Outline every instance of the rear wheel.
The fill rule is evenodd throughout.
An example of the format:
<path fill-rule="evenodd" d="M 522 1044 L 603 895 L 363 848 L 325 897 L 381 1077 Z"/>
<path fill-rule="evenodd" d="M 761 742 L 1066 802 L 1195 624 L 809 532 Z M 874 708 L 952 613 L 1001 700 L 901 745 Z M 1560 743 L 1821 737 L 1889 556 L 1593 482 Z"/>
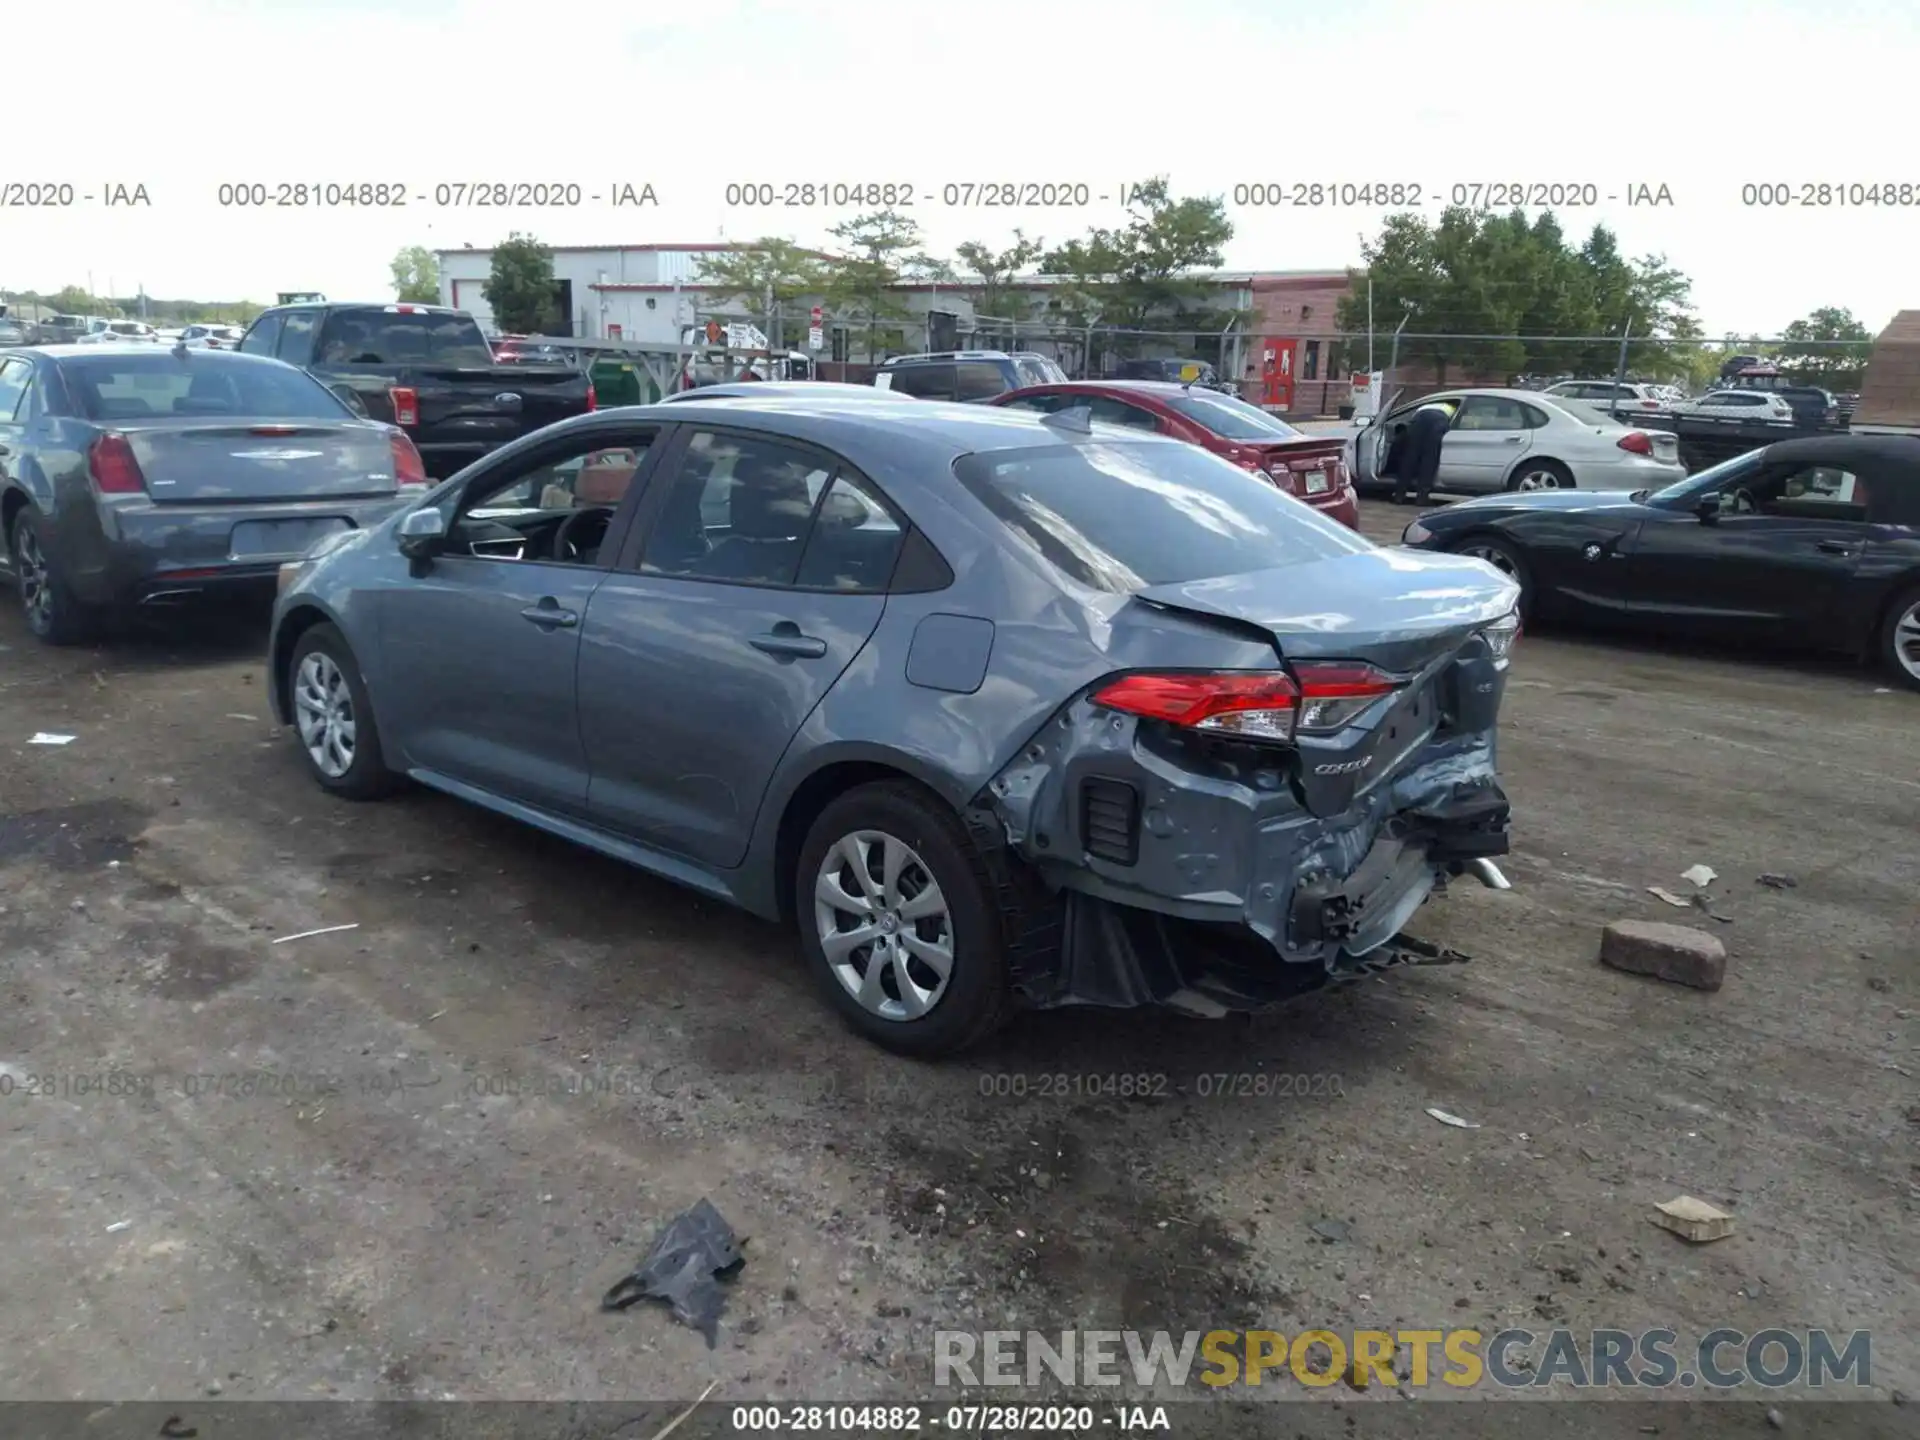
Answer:
<path fill-rule="evenodd" d="M 1894 679 L 1908 688 L 1920 689 L 1920 587 L 1901 594 L 1890 609 L 1878 638 L 1878 653 L 1885 668 Z"/>
<path fill-rule="evenodd" d="M 79 602 L 66 583 L 49 544 L 42 519 L 32 509 L 23 509 L 17 516 L 10 539 L 16 576 L 27 626 L 38 639 L 58 647 L 82 643 L 98 631 L 102 613 Z"/>
<path fill-rule="evenodd" d="M 795 907 L 804 951 L 832 1006 L 862 1035 L 891 1051 L 926 1058 L 949 1055 L 974 1045 L 1000 1027 L 1010 1010 L 1006 936 L 983 859 L 954 814 L 937 797 L 908 782 L 884 782 L 858 787 L 828 805 L 810 829 L 798 860 Z"/>
<path fill-rule="evenodd" d="M 365 800 L 380 798 L 399 788 L 403 780 L 386 766 L 368 695 L 350 647 L 335 626 L 322 623 L 301 634 L 289 663 L 288 687 L 294 724 L 310 773 L 324 789 L 348 799 Z"/>
<path fill-rule="evenodd" d="M 1574 476 L 1563 463 L 1550 459 L 1536 460 L 1524 460 L 1515 470 L 1508 480 L 1506 488 L 1511 491 L 1525 492 L 1538 490 L 1575 489 Z"/>
<path fill-rule="evenodd" d="M 1455 553 L 1483 560 L 1512 578 L 1520 587 L 1519 607 L 1523 621 L 1532 619 L 1533 592 L 1530 568 L 1518 548 L 1511 543 L 1489 534 L 1480 534 L 1467 537 L 1455 547 Z"/>

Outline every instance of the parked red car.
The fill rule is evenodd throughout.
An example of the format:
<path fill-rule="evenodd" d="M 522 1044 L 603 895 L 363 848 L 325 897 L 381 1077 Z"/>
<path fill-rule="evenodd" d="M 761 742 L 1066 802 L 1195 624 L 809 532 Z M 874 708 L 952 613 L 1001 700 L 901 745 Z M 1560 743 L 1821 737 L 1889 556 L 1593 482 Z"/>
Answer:
<path fill-rule="evenodd" d="M 1045 413 L 1076 406 L 1089 406 L 1094 421 L 1125 426 L 1178 438 L 1196 444 L 1265 479 L 1340 523 L 1358 529 L 1358 502 L 1343 458 L 1343 439 L 1305 434 L 1248 402 L 1203 387 L 1150 381 L 1076 381 L 1024 387 L 997 397 L 991 404 Z"/>

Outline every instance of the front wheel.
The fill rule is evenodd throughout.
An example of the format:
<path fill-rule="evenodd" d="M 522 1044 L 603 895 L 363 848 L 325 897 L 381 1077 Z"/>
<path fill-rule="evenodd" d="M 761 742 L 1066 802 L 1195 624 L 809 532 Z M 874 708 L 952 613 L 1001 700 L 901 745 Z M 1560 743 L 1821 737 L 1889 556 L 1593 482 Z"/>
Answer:
<path fill-rule="evenodd" d="M 886 1049 L 923 1059 L 951 1055 L 976 1044 L 1001 1026 L 1010 1008 L 1006 938 L 984 861 L 950 810 L 938 798 L 908 782 L 882 782 L 853 789 L 828 805 L 810 829 L 797 863 L 795 911 L 806 956 L 829 1001 L 853 1029 Z"/>
<path fill-rule="evenodd" d="M 1506 487 L 1509 491 L 1524 492 L 1575 488 L 1575 480 L 1570 470 L 1562 463 L 1552 459 L 1524 460 L 1510 476 Z"/>
<path fill-rule="evenodd" d="M 1920 689 L 1920 587 L 1904 593 L 1896 599 L 1887 616 L 1878 639 L 1878 652 L 1884 668 L 1896 681 L 1909 688 Z"/>
<path fill-rule="evenodd" d="M 309 771 L 324 789 L 348 799 L 365 800 L 380 798 L 399 788 L 402 779 L 387 767 L 365 685 L 350 647 L 336 627 L 322 622 L 301 634 L 289 663 L 288 688 L 295 727 Z"/>
<path fill-rule="evenodd" d="M 1494 536 L 1482 534 L 1469 537 L 1454 548 L 1456 553 L 1483 560 L 1513 579 L 1520 588 L 1519 608 L 1523 622 L 1532 620 L 1533 590 L 1530 568 L 1520 550 L 1509 542 Z"/>

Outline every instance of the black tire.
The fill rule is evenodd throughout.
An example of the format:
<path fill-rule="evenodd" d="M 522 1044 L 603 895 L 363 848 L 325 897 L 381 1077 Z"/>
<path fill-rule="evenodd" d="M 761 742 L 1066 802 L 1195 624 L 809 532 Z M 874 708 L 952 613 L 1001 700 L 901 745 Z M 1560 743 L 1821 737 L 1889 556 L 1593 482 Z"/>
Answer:
<path fill-rule="evenodd" d="M 1523 480 L 1529 475 L 1538 474 L 1552 475 L 1558 484 L 1552 487 L 1538 486 L 1532 488 L 1547 488 L 1570 489 L 1577 488 L 1573 474 L 1567 466 L 1557 460 L 1548 459 L 1544 460 L 1523 460 L 1515 469 L 1506 482 L 1505 490 L 1517 492 L 1521 489 Z"/>
<path fill-rule="evenodd" d="M 43 519 L 31 508 L 21 509 L 7 538 L 27 628 L 42 642 L 56 646 L 78 645 L 97 637 L 104 613 L 77 600 L 62 574 L 47 539 Z"/>
<path fill-rule="evenodd" d="M 373 710 L 353 653 L 341 633 L 333 625 L 320 622 L 300 635 L 288 664 L 286 682 L 296 737 L 309 772 L 322 788 L 341 797 L 357 801 L 380 799 L 403 787 L 404 779 L 386 766 Z M 299 724 L 300 686 L 303 669 L 310 656 L 322 656 L 343 681 L 353 728 L 350 762 L 339 774 L 328 774 L 311 751 Z"/>
<path fill-rule="evenodd" d="M 855 1031 L 884 1048 L 903 1055 L 929 1059 L 953 1055 L 980 1043 L 1004 1024 L 1012 1009 L 1008 959 L 1008 923 L 995 902 L 996 889 L 986 861 L 968 836 L 958 816 L 936 796 L 909 781 L 885 781 L 861 786 L 832 801 L 814 822 L 800 850 L 795 881 L 795 919 L 808 963 L 830 1004 Z M 894 837 L 915 854 L 944 897 L 952 961 L 946 983 L 926 1012 L 916 1018 L 889 1018 L 867 1008 L 842 982 L 827 957 L 816 914 L 816 882 L 829 851 L 857 833 L 870 831 Z M 863 965 L 857 949 L 846 958 L 863 975 L 882 962 L 878 945 L 867 947 Z M 899 986 L 897 971 L 886 975 L 896 1000 Z M 920 967 L 920 984 L 931 973 Z"/>
<path fill-rule="evenodd" d="M 1520 587 L 1519 608 L 1523 624 L 1532 622 L 1535 598 L 1530 566 L 1519 548 L 1510 542 L 1491 534 L 1480 533 L 1463 537 L 1453 548 L 1454 552 L 1483 559 L 1510 575 Z"/>
<path fill-rule="evenodd" d="M 1903 624 L 1920 624 L 1920 587 L 1914 587 L 1897 596 L 1887 613 L 1876 638 L 1875 654 L 1886 673 L 1897 683 L 1909 689 L 1920 690 L 1920 676 L 1913 673 L 1901 660 Z M 1908 645 L 1920 644 L 1912 634 L 1905 637 Z M 1916 656 L 1916 665 L 1920 667 L 1920 656 Z"/>

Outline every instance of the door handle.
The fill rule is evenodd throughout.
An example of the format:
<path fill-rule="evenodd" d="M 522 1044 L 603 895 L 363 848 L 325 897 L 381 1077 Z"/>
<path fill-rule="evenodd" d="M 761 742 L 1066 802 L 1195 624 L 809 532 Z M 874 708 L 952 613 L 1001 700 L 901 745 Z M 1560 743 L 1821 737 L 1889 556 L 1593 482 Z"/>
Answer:
<path fill-rule="evenodd" d="M 1522 435 L 1513 435 L 1505 438 L 1504 443 L 1511 444 L 1519 444 L 1523 443 L 1526 437 Z"/>
<path fill-rule="evenodd" d="M 748 643 L 765 653 L 784 658 L 823 658 L 828 648 L 825 640 L 801 634 L 796 626 L 784 621 L 771 632 L 752 637 Z"/>
<path fill-rule="evenodd" d="M 1846 541 L 1829 539 L 1818 542 L 1817 549 L 1823 553 L 1841 555 L 1852 555 L 1857 553 L 1857 547 L 1855 543 Z"/>
<path fill-rule="evenodd" d="M 549 596 L 539 604 L 521 609 L 520 616 L 543 629 L 571 628 L 577 626 L 579 617 L 576 612 L 560 608 Z"/>

